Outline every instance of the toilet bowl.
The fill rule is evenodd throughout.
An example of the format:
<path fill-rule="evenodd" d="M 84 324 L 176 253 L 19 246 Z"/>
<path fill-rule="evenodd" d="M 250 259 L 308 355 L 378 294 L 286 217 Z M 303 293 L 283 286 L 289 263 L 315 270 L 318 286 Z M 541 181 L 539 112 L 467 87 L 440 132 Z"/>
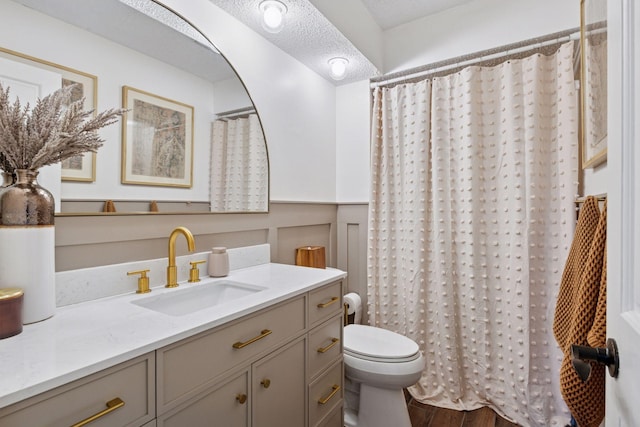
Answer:
<path fill-rule="evenodd" d="M 345 402 L 345 427 L 411 427 L 403 389 L 416 383 L 420 378 L 425 365 L 425 360 L 416 343 L 410 339 L 394 332 L 371 326 L 352 324 L 344 327 L 344 360 L 346 381 Z"/>

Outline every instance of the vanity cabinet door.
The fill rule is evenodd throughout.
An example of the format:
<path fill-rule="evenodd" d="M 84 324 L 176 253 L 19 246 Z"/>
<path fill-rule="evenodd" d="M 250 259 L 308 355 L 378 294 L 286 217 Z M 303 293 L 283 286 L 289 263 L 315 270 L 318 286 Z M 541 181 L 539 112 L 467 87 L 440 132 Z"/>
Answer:
<path fill-rule="evenodd" d="M 279 427 L 288 426 L 302 427 L 306 426 L 305 371 L 305 349 L 306 343 L 304 337 L 254 363 L 252 371 L 252 400 L 253 409 L 252 426 L 257 427 Z"/>
<path fill-rule="evenodd" d="M 218 384 L 210 390 L 201 394 L 162 416 L 158 418 L 158 427 L 202 427 L 219 426 L 242 427 L 248 426 L 249 410 L 251 401 L 248 388 L 249 381 L 248 376 L 248 371 L 243 371 L 242 373 Z"/>

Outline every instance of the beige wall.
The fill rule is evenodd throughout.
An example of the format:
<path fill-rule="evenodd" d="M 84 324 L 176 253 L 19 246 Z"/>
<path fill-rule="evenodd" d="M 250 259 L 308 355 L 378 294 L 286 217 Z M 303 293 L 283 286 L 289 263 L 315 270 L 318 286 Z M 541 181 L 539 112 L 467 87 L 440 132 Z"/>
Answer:
<path fill-rule="evenodd" d="M 295 248 L 306 245 L 320 245 L 326 248 L 327 265 L 336 267 L 337 261 L 337 208 L 336 204 L 304 203 L 271 203 L 269 213 L 259 214 L 199 214 L 177 215 L 121 215 L 99 216 L 56 216 L 56 271 L 62 271 L 141 260 L 167 257 L 168 234 L 177 226 L 186 226 L 194 235 L 196 242 L 196 252 L 207 251 L 213 246 L 239 247 L 267 243 L 271 244 L 271 261 L 290 264 L 295 264 Z M 185 239 L 178 239 L 177 255 L 187 254 Z"/>
<path fill-rule="evenodd" d="M 368 319 L 367 312 L 367 237 L 368 221 L 368 204 L 364 203 L 339 205 L 337 213 L 337 267 L 348 273 L 345 283 L 345 292 L 355 292 L 359 294 L 362 300 L 363 308 L 363 323 L 367 323 Z"/>

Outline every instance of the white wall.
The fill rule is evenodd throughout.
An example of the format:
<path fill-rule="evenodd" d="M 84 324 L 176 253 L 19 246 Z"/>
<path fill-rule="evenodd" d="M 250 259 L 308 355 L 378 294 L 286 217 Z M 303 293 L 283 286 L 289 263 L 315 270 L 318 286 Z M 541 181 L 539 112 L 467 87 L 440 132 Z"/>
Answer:
<path fill-rule="evenodd" d="M 365 202 L 369 201 L 370 163 L 370 106 L 369 81 L 363 81 L 341 86 L 336 89 L 336 152 L 337 184 L 336 191 L 338 203 Z"/>
<path fill-rule="evenodd" d="M 179 13 L 203 32 L 229 60 L 243 80 L 261 118 L 267 141 L 270 163 L 270 200 L 334 202 L 336 198 L 336 155 L 335 88 L 327 81 L 207 0 L 162 0 L 161 2 Z"/>
<path fill-rule="evenodd" d="M 468 4 L 459 6 L 425 18 L 388 30 L 384 34 L 384 55 L 385 73 L 398 71 L 423 65 L 560 31 L 579 27 L 580 2 L 576 0 L 477 0 Z"/>

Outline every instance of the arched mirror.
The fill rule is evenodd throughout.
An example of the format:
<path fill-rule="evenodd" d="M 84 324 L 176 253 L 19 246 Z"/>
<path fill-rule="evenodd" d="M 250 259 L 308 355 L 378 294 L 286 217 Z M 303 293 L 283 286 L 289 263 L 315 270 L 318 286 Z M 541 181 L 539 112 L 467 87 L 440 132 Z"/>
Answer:
<path fill-rule="evenodd" d="M 0 56 L 60 72 L 63 82 L 80 82 L 88 103 L 100 110 L 123 106 L 129 109 L 124 122 L 101 130 L 105 143 L 95 156 L 89 153 L 84 160 L 62 164 L 61 215 L 96 214 L 108 211 L 119 213 L 143 213 L 266 212 L 268 208 L 269 173 L 266 144 L 260 121 L 249 95 L 233 69 L 210 41 L 177 15 L 151 0 L 1 0 L 28 37 L 19 36 L 20 41 L 0 40 Z"/>

